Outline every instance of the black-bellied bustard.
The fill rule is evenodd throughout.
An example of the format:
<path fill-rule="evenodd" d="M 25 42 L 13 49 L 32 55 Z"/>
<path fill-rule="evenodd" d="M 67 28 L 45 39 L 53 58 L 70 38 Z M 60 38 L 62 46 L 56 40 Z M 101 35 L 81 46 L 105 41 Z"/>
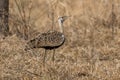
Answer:
<path fill-rule="evenodd" d="M 56 50 L 54 49 L 59 47 L 64 43 L 65 39 L 63 27 L 63 22 L 69 17 L 67 16 L 62 16 L 64 17 L 59 17 L 58 20 L 60 31 L 52 30 L 49 31 L 41 34 L 39 35 L 35 38 L 27 42 L 27 45 L 26 50 L 36 48 L 44 48 L 45 49 L 44 60 L 43 61 L 45 62 L 46 53 L 46 49 L 51 49 Z M 55 51 L 53 54 L 52 60 L 53 59 L 54 62 L 54 57 Z"/>

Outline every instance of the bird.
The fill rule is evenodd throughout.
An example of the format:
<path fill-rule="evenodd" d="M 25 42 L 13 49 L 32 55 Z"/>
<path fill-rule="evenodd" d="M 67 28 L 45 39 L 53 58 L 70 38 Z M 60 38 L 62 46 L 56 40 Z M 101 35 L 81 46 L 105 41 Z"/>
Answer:
<path fill-rule="evenodd" d="M 48 50 L 49 49 L 54 51 L 53 54 L 52 59 L 54 62 L 55 49 L 63 45 L 65 41 L 65 37 L 63 27 L 63 25 L 64 21 L 70 16 L 62 16 L 58 18 L 59 27 L 60 31 L 52 30 L 50 30 L 46 32 L 40 34 L 36 37 L 32 39 L 27 42 L 27 45 L 25 49 L 26 50 L 37 48 L 44 48 L 45 49 L 44 60 L 43 58 L 43 63 L 45 63 L 46 54 L 46 50 Z"/>

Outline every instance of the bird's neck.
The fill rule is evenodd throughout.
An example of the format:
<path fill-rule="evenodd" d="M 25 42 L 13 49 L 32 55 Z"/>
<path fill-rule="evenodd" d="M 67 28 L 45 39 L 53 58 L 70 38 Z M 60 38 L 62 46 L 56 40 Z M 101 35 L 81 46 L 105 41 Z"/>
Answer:
<path fill-rule="evenodd" d="M 63 22 L 60 20 L 58 20 L 60 31 L 62 33 L 64 33 L 63 26 Z"/>

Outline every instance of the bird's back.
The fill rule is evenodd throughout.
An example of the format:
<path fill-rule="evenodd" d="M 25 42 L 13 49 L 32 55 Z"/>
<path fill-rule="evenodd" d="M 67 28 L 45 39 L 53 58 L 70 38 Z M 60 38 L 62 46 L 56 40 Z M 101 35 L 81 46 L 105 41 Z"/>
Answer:
<path fill-rule="evenodd" d="M 39 38 L 38 45 L 44 46 L 48 47 L 46 46 L 50 47 L 48 46 L 52 47 L 53 45 L 53 47 L 61 45 L 64 41 L 64 35 L 62 33 L 55 31 L 49 31 L 46 33 L 44 33 L 39 36 L 40 40 Z M 41 38 L 42 38 L 42 39 L 41 40 Z"/>
<path fill-rule="evenodd" d="M 56 47 L 62 45 L 65 39 L 64 38 L 64 34 L 60 32 L 56 31 L 48 31 L 47 33 L 43 33 L 38 36 L 37 37 L 33 39 L 28 42 L 28 45 L 32 47 L 30 48 L 38 47 L 36 48 L 43 47 Z"/>

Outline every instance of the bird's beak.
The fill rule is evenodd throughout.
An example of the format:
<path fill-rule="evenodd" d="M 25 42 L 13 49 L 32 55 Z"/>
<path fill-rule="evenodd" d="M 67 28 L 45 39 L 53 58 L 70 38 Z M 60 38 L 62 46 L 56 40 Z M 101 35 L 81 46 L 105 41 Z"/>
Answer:
<path fill-rule="evenodd" d="M 64 20 L 66 20 L 72 16 L 66 16 L 65 15 Z"/>
<path fill-rule="evenodd" d="M 71 17 L 72 16 L 67 16 L 66 15 L 65 20 Z"/>
<path fill-rule="evenodd" d="M 66 20 L 67 19 L 72 16 L 65 16 Z"/>

